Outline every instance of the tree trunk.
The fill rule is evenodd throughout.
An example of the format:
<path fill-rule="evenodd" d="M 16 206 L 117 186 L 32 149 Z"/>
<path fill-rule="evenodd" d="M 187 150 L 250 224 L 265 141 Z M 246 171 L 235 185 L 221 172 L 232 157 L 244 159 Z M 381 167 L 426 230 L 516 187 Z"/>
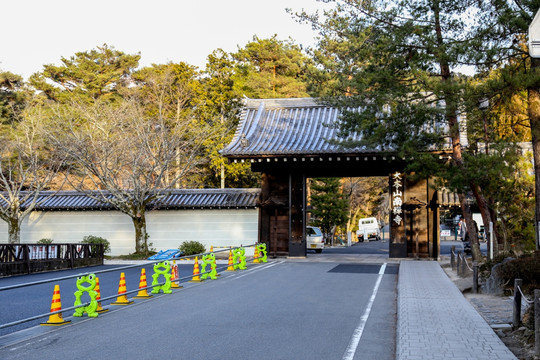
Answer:
<path fill-rule="evenodd" d="M 482 259 L 482 255 L 480 249 L 478 238 L 478 234 L 474 225 L 472 214 L 469 205 L 466 204 L 465 197 L 463 194 L 458 194 L 461 206 L 467 229 L 468 239 L 471 245 L 471 250 L 473 261 L 478 261 Z"/>
<path fill-rule="evenodd" d="M 144 212 L 140 212 L 137 216 L 131 218 L 133 222 L 135 230 L 135 253 L 143 253 L 148 256 L 148 244 L 147 242 L 148 236 L 146 228 L 146 221 Z"/>
<path fill-rule="evenodd" d="M 532 139 L 532 145 L 534 161 L 535 183 L 535 212 L 536 244 L 536 248 L 538 251 L 540 242 L 539 235 L 540 229 L 538 225 L 540 218 L 540 87 L 528 88 L 528 113 L 530 124 Z M 531 65 L 532 75 L 533 77 L 535 72 L 540 72 L 540 59 L 531 58 Z"/>
<path fill-rule="evenodd" d="M 11 244 L 19 244 L 20 242 L 20 223 L 19 219 L 15 218 L 11 218 L 8 222 L 8 242 Z"/>
<path fill-rule="evenodd" d="M 479 207 L 482 218 L 484 225 L 484 232 L 488 241 L 488 247 L 489 245 L 489 223 L 492 222 L 493 224 L 493 235 L 492 233 L 494 239 L 493 244 L 494 246 L 493 253 L 495 257 L 498 253 L 500 246 L 497 246 L 499 237 L 497 236 L 496 219 L 496 214 L 493 212 L 491 212 L 487 201 L 483 195 L 481 190 L 476 184 L 472 188 L 475 198 Z"/>
<path fill-rule="evenodd" d="M 452 159 L 454 166 L 458 167 L 461 171 L 465 171 L 460 139 L 460 131 L 457 117 L 458 101 L 456 97 L 455 90 L 452 85 L 453 82 L 450 67 L 447 56 L 443 53 L 445 46 L 443 32 L 440 20 L 441 11 L 439 1 L 433 1 L 432 8 L 434 16 L 436 37 L 438 46 L 437 51 L 441 52 L 438 57 L 441 74 L 441 79 L 443 87 L 443 92 L 445 104 L 445 115 L 450 131 L 450 136 L 452 140 Z M 467 225 L 471 245 L 473 260 L 478 261 L 481 259 L 481 254 L 476 230 L 473 224 L 472 214 L 469 207 L 465 201 L 465 193 L 460 193 L 459 197 L 463 214 Z M 479 198 L 477 196 L 477 201 L 484 202 L 483 197 Z M 475 185 L 471 183 L 471 188 L 474 189 Z"/>

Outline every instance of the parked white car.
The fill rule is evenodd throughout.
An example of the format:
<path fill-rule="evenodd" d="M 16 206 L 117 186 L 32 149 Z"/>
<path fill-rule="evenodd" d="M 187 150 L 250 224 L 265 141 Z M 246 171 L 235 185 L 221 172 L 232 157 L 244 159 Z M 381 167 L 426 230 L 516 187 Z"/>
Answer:
<path fill-rule="evenodd" d="M 358 242 L 368 241 L 371 239 L 380 240 L 380 230 L 377 219 L 373 217 L 368 218 L 363 218 L 359 220 L 359 228 L 357 232 Z"/>
<path fill-rule="evenodd" d="M 318 253 L 321 253 L 324 248 L 324 239 L 323 235 L 321 231 L 318 227 L 307 226 L 306 229 L 306 249 L 311 249 Z"/>

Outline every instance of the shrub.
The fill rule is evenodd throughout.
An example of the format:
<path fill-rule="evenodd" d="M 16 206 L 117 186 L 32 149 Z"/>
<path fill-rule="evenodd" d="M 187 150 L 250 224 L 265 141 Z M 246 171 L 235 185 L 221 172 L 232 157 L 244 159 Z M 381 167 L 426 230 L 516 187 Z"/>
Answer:
<path fill-rule="evenodd" d="M 184 251 L 184 255 L 188 256 L 191 255 L 199 254 L 207 252 L 206 251 L 204 245 L 197 241 L 185 241 L 187 242 L 183 242 L 179 247 L 179 250 Z"/>
<path fill-rule="evenodd" d="M 516 278 L 522 279 L 522 289 L 527 294 L 532 295 L 534 289 L 540 288 L 540 251 L 535 252 L 530 254 L 526 254 L 505 263 L 500 266 L 498 270 L 498 275 L 504 285 L 505 283 L 508 290 L 513 290 L 514 282 Z"/>
<path fill-rule="evenodd" d="M 47 238 L 44 238 L 40 239 L 37 243 L 37 244 L 41 244 L 46 245 L 51 244 L 53 241 L 53 239 Z"/>
<path fill-rule="evenodd" d="M 103 254 L 111 252 L 110 246 L 110 242 L 106 239 L 101 237 L 90 235 L 84 237 L 82 243 L 85 244 L 103 244 L 104 252 L 105 253 Z"/>

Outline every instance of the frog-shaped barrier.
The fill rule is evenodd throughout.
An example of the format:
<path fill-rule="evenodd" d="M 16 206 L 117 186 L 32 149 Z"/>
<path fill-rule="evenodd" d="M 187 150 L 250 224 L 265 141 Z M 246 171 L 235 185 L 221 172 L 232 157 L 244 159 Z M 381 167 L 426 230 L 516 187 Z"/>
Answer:
<path fill-rule="evenodd" d="M 169 261 L 164 261 L 154 264 L 154 274 L 152 275 L 153 281 L 152 283 L 153 289 L 151 292 L 153 294 L 158 294 L 161 290 L 165 294 L 172 294 L 171 285 L 171 272 L 170 274 L 171 267 Z M 165 284 L 161 285 L 158 285 L 159 283 L 158 279 L 160 275 L 163 275 L 165 279 Z"/>
<path fill-rule="evenodd" d="M 83 307 L 79 307 L 75 309 L 74 317 L 82 317 L 85 311 L 89 317 L 96 317 L 99 315 L 96 311 L 98 307 L 98 303 L 97 298 L 98 293 L 94 289 L 96 285 L 96 275 L 92 273 L 93 274 L 86 274 L 78 276 L 76 284 L 78 290 L 74 294 L 76 299 L 74 303 L 74 306 L 82 305 L 81 298 L 86 291 L 89 295 L 91 300 L 89 305 Z M 85 282 L 89 284 L 88 286 L 84 286 Z"/>
<path fill-rule="evenodd" d="M 238 247 L 240 248 L 235 248 L 233 251 L 233 257 L 234 269 L 237 269 L 244 270 L 247 268 L 246 263 L 245 249 L 242 247 Z"/>
<path fill-rule="evenodd" d="M 258 263 L 266 263 L 267 261 L 267 254 L 266 245 L 265 243 L 261 243 L 256 246 L 259 253 Z"/>
<path fill-rule="evenodd" d="M 209 277 L 209 278 L 214 280 L 217 279 L 217 273 L 216 268 L 215 255 L 214 253 L 210 253 L 202 256 L 201 274 L 201 279 L 205 279 Z M 210 271 L 206 273 L 206 266 L 210 264 Z"/>

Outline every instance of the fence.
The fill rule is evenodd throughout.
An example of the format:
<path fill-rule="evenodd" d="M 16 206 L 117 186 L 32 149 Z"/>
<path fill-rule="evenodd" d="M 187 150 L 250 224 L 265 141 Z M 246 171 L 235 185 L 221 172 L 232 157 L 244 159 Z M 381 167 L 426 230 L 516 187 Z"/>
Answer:
<path fill-rule="evenodd" d="M 452 246 L 451 253 L 451 264 L 452 270 L 457 269 L 457 274 L 461 277 L 465 277 L 472 272 L 473 277 L 472 292 L 474 293 L 478 293 L 478 280 L 479 272 L 478 270 L 479 266 L 477 261 L 472 261 L 472 267 L 470 266 L 464 253 L 459 250 L 456 254 L 455 247 L 456 246 Z"/>
<path fill-rule="evenodd" d="M 22 274 L 28 274 L 38 272 L 103 264 L 104 254 L 103 244 L 0 244 L 0 276 L 6 276 Z"/>

